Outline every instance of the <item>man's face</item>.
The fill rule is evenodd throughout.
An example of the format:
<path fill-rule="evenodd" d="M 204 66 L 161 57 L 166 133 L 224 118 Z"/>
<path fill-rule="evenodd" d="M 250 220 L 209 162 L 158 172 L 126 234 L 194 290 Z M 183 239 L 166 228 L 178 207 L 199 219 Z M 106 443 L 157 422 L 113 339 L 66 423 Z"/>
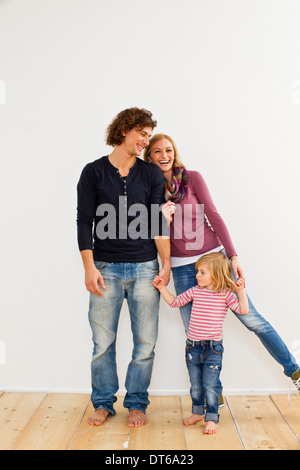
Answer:
<path fill-rule="evenodd" d="M 123 134 L 125 138 L 123 143 L 124 143 L 126 151 L 131 155 L 140 156 L 144 148 L 149 144 L 149 140 L 151 137 L 152 131 L 152 127 L 146 127 L 141 130 L 138 130 L 134 128 L 130 130 L 127 134 Z"/>

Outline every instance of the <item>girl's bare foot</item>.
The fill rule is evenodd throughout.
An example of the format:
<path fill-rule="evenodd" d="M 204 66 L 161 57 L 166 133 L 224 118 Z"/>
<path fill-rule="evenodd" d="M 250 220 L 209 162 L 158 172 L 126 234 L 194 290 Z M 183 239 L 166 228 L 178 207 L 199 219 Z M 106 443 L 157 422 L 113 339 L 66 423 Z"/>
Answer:
<path fill-rule="evenodd" d="M 217 432 L 217 425 L 216 423 L 211 421 L 207 421 L 206 427 L 205 428 L 204 433 L 209 434 L 213 434 Z"/>
<path fill-rule="evenodd" d="M 147 420 L 146 416 L 142 411 L 138 410 L 131 410 L 129 414 L 129 419 L 128 426 L 131 428 L 135 427 L 139 427 L 147 424 Z"/>
<path fill-rule="evenodd" d="M 203 420 L 204 416 L 203 415 L 193 414 L 188 418 L 184 419 L 183 423 L 187 426 L 195 424 L 195 423 L 200 421 Z"/>
<path fill-rule="evenodd" d="M 107 418 L 110 413 L 107 410 L 100 408 L 94 412 L 94 414 L 88 419 L 88 423 L 93 426 L 99 426 L 103 424 Z"/>

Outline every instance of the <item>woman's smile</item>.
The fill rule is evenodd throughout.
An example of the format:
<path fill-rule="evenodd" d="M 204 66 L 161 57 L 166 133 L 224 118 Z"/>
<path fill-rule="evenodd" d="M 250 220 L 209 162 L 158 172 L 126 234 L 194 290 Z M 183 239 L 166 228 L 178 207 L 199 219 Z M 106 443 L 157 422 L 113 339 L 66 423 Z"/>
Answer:
<path fill-rule="evenodd" d="M 160 167 L 163 172 L 167 172 L 171 171 L 174 163 L 175 155 L 173 147 L 171 143 L 168 139 L 164 138 L 156 142 L 152 149 L 148 160 Z"/>

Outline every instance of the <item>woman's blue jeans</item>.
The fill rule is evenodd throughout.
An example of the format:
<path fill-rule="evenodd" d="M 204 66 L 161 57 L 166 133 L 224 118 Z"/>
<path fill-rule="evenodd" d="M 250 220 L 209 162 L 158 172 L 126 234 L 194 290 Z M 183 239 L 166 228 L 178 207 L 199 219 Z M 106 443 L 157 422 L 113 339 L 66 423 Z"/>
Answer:
<path fill-rule="evenodd" d="M 128 367 L 125 385 L 127 393 L 124 399 L 124 406 L 130 410 L 136 409 L 145 412 L 149 403 L 147 391 L 151 380 L 154 356 L 154 352 L 158 331 L 159 292 L 152 284 L 153 279 L 158 273 L 158 260 L 138 263 L 112 263 L 95 261 L 95 265 L 103 277 L 106 289 L 101 289 L 104 295 L 100 296 L 94 294 L 90 294 L 89 320 L 92 331 L 94 347 L 91 367 L 92 381 L 92 392 L 91 399 L 95 409 L 102 408 L 115 415 L 113 404 L 117 399 L 115 395 L 119 388 L 116 363 L 116 338 L 120 312 L 124 299 L 127 299 L 131 323 L 131 328 L 133 336 L 133 346 L 132 359 Z"/>
<path fill-rule="evenodd" d="M 192 414 L 205 415 L 205 421 L 212 421 L 218 424 L 219 418 L 219 396 L 222 390 L 221 384 L 219 378 L 222 367 L 223 347 L 223 342 L 210 340 L 200 341 L 193 341 L 187 338 L 186 345 L 186 362 L 191 384 L 190 393 L 192 401 Z"/>
<path fill-rule="evenodd" d="M 291 377 L 294 372 L 298 370 L 299 366 L 294 358 L 281 338 L 271 325 L 258 313 L 248 296 L 249 308 L 249 312 L 245 315 L 240 315 L 233 311 L 235 315 L 249 330 L 254 332 L 271 355 L 278 363 L 282 365 L 286 376 Z M 173 279 L 175 288 L 177 295 L 196 285 L 196 275 L 195 264 L 193 263 L 188 265 L 172 268 Z M 187 332 L 189 322 L 191 313 L 192 303 L 190 303 L 180 308 L 180 312 L 186 332 Z M 233 273 L 232 274 L 235 280 Z"/>

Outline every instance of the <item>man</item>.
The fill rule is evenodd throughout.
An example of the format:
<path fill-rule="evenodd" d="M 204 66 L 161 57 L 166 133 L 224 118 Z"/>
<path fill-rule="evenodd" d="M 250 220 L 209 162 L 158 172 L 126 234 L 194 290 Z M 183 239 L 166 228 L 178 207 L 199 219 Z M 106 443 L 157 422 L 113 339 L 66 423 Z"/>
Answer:
<path fill-rule="evenodd" d="M 154 352 L 158 329 L 159 295 L 152 282 L 158 271 L 157 250 L 162 264 L 160 274 L 168 285 L 170 274 L 170 238 L 161 235 L 161 227 L 157 222 L 153 223 L 151 209 L 164 203 L 164 178 L 160 169 L 137 158 L 148 143 L 156 123 L 152 118 L 152 113 L 144 109 L 130 108 L 119 113 L 109 126 L 107 132 L 107 144 L 114 147 L 112 153 L 86 165 L 82 172 L 78 185 L 78 212 L 77 216 L 78 242 L 85 270 L 85 283 L 90 296 L 89 319 L 92 331 L 94 347 L 91 369 L 92 373 L 92 402 L 96 411 L 89 419 L 89 425 L 102 425 L 109 414 L 115 415 L 113 404 L 116 400 L 115 394 L 119 387 L 116 366 L 116 353 L 115 348 L 117 328 L 121 308 L 125 297 L 128 303 L 134 345 L 132 359 L 128 367 L 125 385 L 126 389 L 124 404 L 129 410 L 129 427 L 136 427 L 146 424 L 146 409 L 149 403 L 148 392 L 153 366 Z M 145 215 L 142 219 L 134 218 L 138 210 Z"/>

